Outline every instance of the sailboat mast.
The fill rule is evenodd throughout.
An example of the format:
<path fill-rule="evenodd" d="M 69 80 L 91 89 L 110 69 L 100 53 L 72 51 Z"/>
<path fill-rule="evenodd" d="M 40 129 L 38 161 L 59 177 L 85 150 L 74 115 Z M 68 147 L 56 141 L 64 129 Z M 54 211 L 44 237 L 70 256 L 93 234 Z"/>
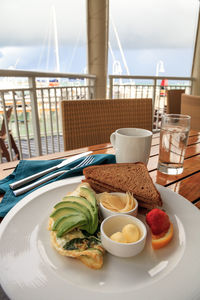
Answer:
<path fill-rule="evenodd" d="M 113 21 L 112 16 L 110 17 L 111 21 L 114 31 L 117 41 L 119 48 L 122 58 L 127 74 L 128 75 L 130 75 L 129 69 L 127 64 L 126 61 L 123 50 L 121 44 L 118 34 L 118 33 Z"/>
<path fill-rule="evenodd" d="M 52 15 L 53 21 L 54 41 L 55 52 L 56 64 L 56 70 L 54 71 L 59 72 L 60 72 L 60 62 L 59 57 L 58 42 L 57 27 L 56 17 L 55 8 L 56 7 L 52 6 Z"/>
<path fill-rule="evenodd" d="M 111 45 L 110 41 L 108 41 L 108 43 L 111 54 L 113 61 L 113 63 L 116 59 L 113 51 Z"/>

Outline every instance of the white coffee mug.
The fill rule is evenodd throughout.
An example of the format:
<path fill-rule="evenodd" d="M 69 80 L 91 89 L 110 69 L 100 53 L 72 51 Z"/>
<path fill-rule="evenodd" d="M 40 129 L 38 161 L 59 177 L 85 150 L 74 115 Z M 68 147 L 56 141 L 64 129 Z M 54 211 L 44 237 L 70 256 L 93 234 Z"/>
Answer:
<path fill-rule="evenodd" d="M 115 131 L 115 132 L 111 134 L 110 139 L 112 145 L 115 150 L 116 160 L 117 163 L 126 163 L 139 162 L 143 162 L 147 165 L 150 153 L 152 137 L 152 132 L 144 129 L 136 128 L 122 128 Z"/>

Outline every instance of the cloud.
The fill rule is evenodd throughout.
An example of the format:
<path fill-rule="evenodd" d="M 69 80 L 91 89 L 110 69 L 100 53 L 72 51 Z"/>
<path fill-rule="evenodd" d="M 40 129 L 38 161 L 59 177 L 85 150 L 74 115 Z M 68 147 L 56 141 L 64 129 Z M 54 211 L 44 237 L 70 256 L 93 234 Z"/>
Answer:
<path fill-rule="evenodd" d="M 141 48 L 162 48 L 191 47 L 195 37 L 195 30 L 198 12 L 199 0 L 110 0 L 110 12 L 123 47 L 132 49 Z M 79 35 L 79 46 L 86 45 L 86 1 L 82 0 L 28 0 L 1 0 L 0 37 L 0 47 L 17 46 L 35 46 L 43 44 L 48 44 L 48 32 L 53 30 L 51 6 L 55 7 L 59 45 L 75 45 Z M 110 23 L 110 39 L 113 48 L 118 48 L 112 25 Z"/>
<path fill-rule="evenodd" d="M 30 46 L 28 47 L 7 47 L 0 51 L 0 69 L 15 69 L 30 70 L 51 71 L 53 72 L 57 70 L 55 52 L 53 48 L 47 49 L 47 47 L 42 48 L 39 46 Z M 86 66 L 86 49 L 82 47 L 76 50 L 72 56 L 74 50 L 73 47 L 60 47 L 59 50 L 60 72 L 71 73 L 83 73 Z"/>
<path fill-rule="evenodd" d="M 44 42 L 48 43 L 48 37 L 49 33 L 52 33 L 51 37 L 52 39 L 54 29 L 52 7 L 55 7 L 55 12 L 57 27 L 58 38 L 61 44 L 73 44 L 80 32 L 82 32 L 80 42 L 84 43 L 86 32 L 83 28 L 86 22 L 86 16 L 85 1 L 79 0 L 75 0 L 71 1 L 67 0 L 36 0 L 32 1 L 22 0 L 1 0 L 0 36 L 0 47 L 11 46 L 27 46 L 29 45 L 34 46 L 43 44 Z"/>
<path fill-rule="evenodd" d="M 138 48 L 164 48 L 191 47 L 194 43 L 198 13 L 199 4 L 199 0 L 143 0 L 137 1 L 123 0 L 110 0 L 110 7 L 111 17 L 118 34 L 123 47 L 135 49 Z M 113 42 L 114 47 L 117 47 L 116 39 L 112 22 L 110 24 L 110 37 Z"/>

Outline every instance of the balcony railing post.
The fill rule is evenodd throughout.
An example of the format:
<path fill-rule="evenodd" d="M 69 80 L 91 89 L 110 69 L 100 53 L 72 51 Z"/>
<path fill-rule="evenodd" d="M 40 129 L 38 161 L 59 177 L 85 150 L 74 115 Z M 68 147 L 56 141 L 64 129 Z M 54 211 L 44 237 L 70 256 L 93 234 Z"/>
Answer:
<path fill-rule="evenodd" d="M 13 159 L 13 155 L 12 151 L 11 140 L 9 132 L 9 127 L 7 117 L 6 106 L 5 102 L 4 93 L 1 92 L 1 96 L 3 108 L 3 112 L 5 125 L 5 128 L 8 141 L 8 148 L 11 162 Z M 1 156 L 0 158 L 1 160 Z"/>
<path fill-rule="evenodd" d="M 30 96 L 32 112 L 32 123 L 34 136 L 35 140 L 35 144 L 36 154 L 37 156 L 42 155 L 42 147 L 41 142 L 40 127 L 39 120 L 38 107 L 37 100 L 36 85 L 35 78 L 34 76 L 29 78 Z"/>
<path fill-rule="evenodd" d="M 153 130 L 154 119 L 155 107 L 156 93 L 157 84 L 157 80 L 155 77 L 153 80 L 153 90 L 152 105 L 152 128 Z M 157 125 L 157 121 L 156 119 L 156 123 Z"/>
<path fill-rule="evenodd" d="M 110 75 L 109 77 L 109 98 L 112 99 L 113 97 L 113 79 Z"/>
<path fill-rule="evenodd" d="M 96 99 L 96 78 L 92 80 L 93 86 L 93 98 L 91 99 Z"/>
<path fill-rule="evenodd" d="M 90 78 L 86 80 L 86 86 L 88 86 L 88 98 L 87 96 L 88 100 L 95 98 L 94 97 L 93 90 L 92 83 L 93 85 L 93 80 L 91 80 Z"/>

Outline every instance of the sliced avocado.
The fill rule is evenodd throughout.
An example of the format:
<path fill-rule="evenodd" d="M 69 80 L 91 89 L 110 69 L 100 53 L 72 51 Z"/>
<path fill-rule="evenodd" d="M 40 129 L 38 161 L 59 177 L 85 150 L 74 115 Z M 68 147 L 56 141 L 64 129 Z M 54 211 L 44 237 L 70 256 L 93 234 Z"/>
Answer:
<path fill-rule="evenodd" d="M 74 214 L 72 215 L 76 214 L 76 215 L 80 213 L 80 211 L 74 208 L 68 207 L 60 207 L 62 208 L 58 208 L 49 216 L 55 221 L 61 217 L 64 216 L 70 215 Z"/>
<path fill-rule="evenodd" d="M 97 202 L 95 194 L 93 190 L 86 187 L 81 187 L 80 190 L 80 196 L 85 198 L 90 202 L 96 212 L 97 209 Z"/>
<path fill-rule="evenodd" d="M 73 200 L 62 201 L 58 203 L 54 206 L 55 209 L 66 208 L 64 207 L 68 208 L 72 208 L 82 212 L 83 213 L 88 217 L 88 222 L 90 218 L 91 219 L 92 219 L 91 210 L 91 208 L 85 205 L 88 205 L 84 203 L 83 203 L 82 199 L 80 202 L 74 200 L 74 197 Z"/>
<path fill-rule="evenodd" d="M 81 196 L 87 199 L 90 204 L 91 202 L 92 208 L 93 206 L 94 216 L 94 220 L 95 218 L 93 225 L 94 223 L 93 229 L 93 233 L 95 232 L 98 226 L 98 213 L 97 202 L 95 193 L 92 189 L 84 187 L 81 187 L 80 190 L 80 196 Z"/>
<path fill-rule="evenodd" d="M 72 215 L 67 217 L 65 216 L 60 218 L 58 223 L 57 224 L 56 228 L 57 232 L 56 236 L 59 237 L 61 237 L 68 232 L 77 227 L 82 228 L 80 227 L 84 226 L 87 222 L 83 216 L 81 215 Z"/>
<path fill-rule="evenodd" d="M 93 234 L 96 230 L 96 215 L 94 211 L 93 207 L 90 202 L 86 199 L 82 197 L 72 196 L 67 196 L 65 197 L 64 197 L 62 202 L 70 201 L 71 202 L 75 202 L 81 204 L 81 205 L 86 207 L 90 212 L 91 218 L 92 216 L 92 221 L 90 225 L 90 231 L 89 233 Z"/>
<path fill-rule="evenodd" d="M 91 233 L 91 229 L 93 224 L 93 217 L 89 209 L 82 203 L 77 202 L 73 201 L 61 201 L 54 206 L 55 210 L 55 211 L 59 210 L 63 208 L 76 210 L 78 212 L 84 214 L 87 219 L 87 226 L 84 228 L 82 228 L 86 230 L 90 233 Z M 54 212 L 53 213 L 54 215 Z"/>
<path fill-rule="evenodd" d="M 86 223 L 86 220 L 84 216 L 81 214 L 77 214 L 79 215 L 71 215 L 63 216 L 56 220 L 53 225 L 52 230 L 53 231 L 58 231 L 61 225 L 64 220 L 67 221 L 67 220 L 71 221 L 72 218 L 72 220 L 74 219 L 78 219 L 76 218 L 83 220 L 85 220 Z"/>

